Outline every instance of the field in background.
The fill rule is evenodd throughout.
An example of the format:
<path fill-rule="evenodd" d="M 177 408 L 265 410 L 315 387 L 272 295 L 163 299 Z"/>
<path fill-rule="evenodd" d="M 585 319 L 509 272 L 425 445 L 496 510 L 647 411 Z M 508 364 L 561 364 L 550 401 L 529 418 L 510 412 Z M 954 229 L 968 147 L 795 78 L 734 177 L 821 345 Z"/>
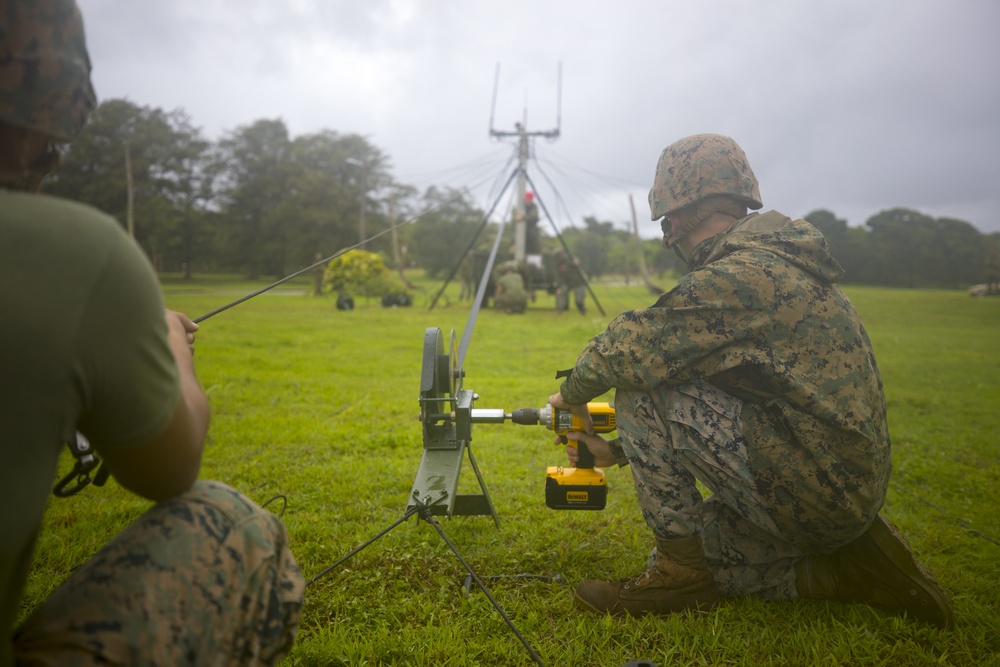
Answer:
<path fill-rule="evenodd" d="M 886 386 L 895 470 L 884 513 L 906 533 L 913 547 L 951 594 L 958 625 L 946 633 L 860 606 L 819 603 L 765 603 L 749 599 L 729 600 L 710 614 L 681 614 L 668 619 L 615 620 L 583 614 L 572 606 L 571 591 L 580 579 L 629 577 L 642 569 L 652 541 L 636 506 L 629 470 L 608 470 L 609 501 L 603 512 L 555 512 L 544 507 L 545 466 L 564 462 L 564 454 L 539 427 L 479 424 L 473 429 L 473 450 L 500 518 L 499 530 L 487 516 L 441 519 L 441 528 L 482 578 L 512 621 L 546 666 L 619 665 L 641 658 L 660 665 L 1000 665 L 1000 462 L 1000 299 L 972 299 L 962 292 L 906 291 L 855 287 L 846 289 L 868 325 Z M 403 516 L 422 450 L 418 405 L 422 347 L 427 326 L 462 335 L 471 304 L 458 302 L 458 286 L 452 284 L 434 311 L 427 308 L 440 283 L 424 282 L 412 308 L 388 308 L 360 299 L 354 312 L 335 311 L 332 300 L 302 296 L 300 281 L 205 320 L 196 341 L 198 374 L 213 403 L 213 422 L 202 477 L 222 480 L 264 504 L 283 515 L 300 565 L 308 580 Z M 481 592 L 464 593 L 465 570 L 432 526 L 414 517 L 308 587 L 299 639 L 288 665 L 532 665 L 530 655 Z M 466 357 L 464 386 L 477 392 L 479 408 L 541 407 L 558 386 L 553 372 L 571 366 L 582 346 L 618 312 L 650 303 L 654 297 L 635 283 L 593 286 L 607 316 L 600 315 L 588 296 L 589 314 L 553 312 L 553 298 L 542 293 L 526 315 L 506 316 L 485 309 L 479 316 Z M 73 569 L 147 506 L 112 484 L 51 503 L 24 609 L 30 609 Z M 196 318 L 264 285 L 223 278 L 182 281 L 167 277 L 163 285 L 168 305 Z M 562 576 L 566 584 L 515 577 L 522 574 Z M 475 491 L 475 478 L 466 463 L 461 490 Z"/>

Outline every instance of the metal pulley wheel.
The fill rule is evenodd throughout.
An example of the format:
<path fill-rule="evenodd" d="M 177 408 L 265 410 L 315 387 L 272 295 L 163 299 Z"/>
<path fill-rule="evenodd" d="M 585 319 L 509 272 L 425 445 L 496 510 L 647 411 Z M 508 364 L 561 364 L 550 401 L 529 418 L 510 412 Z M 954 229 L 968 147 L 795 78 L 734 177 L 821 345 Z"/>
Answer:
<path fill-rule="evenodd" d="M 443 334 L 440 328 L 433 327 L 427 329 L 425 333 L 422 363 L 420 393 L 420 400 L 439 401 L 446 398 L 454 399 L 461 387 L 462 372 L 457 367 L 457 345 L 454 329 L 451 332 L 447 351 L 445 347 Z"/>

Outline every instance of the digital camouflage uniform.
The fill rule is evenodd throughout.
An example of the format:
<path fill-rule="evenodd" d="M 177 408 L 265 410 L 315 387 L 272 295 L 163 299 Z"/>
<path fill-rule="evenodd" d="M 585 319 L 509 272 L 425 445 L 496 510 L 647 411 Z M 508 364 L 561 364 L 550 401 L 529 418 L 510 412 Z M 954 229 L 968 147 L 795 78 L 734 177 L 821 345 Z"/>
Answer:
<path fill-rule="evenodd" d="M 218 482 L 199 481 L 189 492 L 155 505 L 72 574 L 18 630 L 13 645 L 17 666 L 73 667 L 95 665 L 163 666 L 217 666 L 274 665 L 290 651 L 294 642 L 305 584 L 288 546 L 286 531 L 280 520 L 231 488 Z"/>
<path fill-rule="evenodd" d="M 709 567 L 723 596 L 751 594 L 766 598 L 796 598 L 794 562 L 806 554 L 830 552 L 864 533 L 883 504 L 892 465 L 883 391 L 871 345 L 856 310 L 835 283 L 843 274 L 821 234 L 808 223 L 771 212 L 746 216 L 721 234 L 699 243 L 688 260 L 692 270 L 651 307 L 623 313 L 587 345 L 560 391 L 567 403 L 584 403 L 614 388 L 619 440 L 611 444 L 620 465 L 630 464 L 645 521 L 659 539 L 701 535 Z M 713 492 L 706 501 L 694 484 L 697 478 Z"/>

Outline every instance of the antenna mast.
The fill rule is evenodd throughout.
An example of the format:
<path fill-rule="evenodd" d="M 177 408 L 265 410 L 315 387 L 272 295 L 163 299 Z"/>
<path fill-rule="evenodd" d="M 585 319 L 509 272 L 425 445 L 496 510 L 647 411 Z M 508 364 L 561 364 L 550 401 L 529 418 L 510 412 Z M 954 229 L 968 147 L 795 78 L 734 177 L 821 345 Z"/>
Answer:
<path fill-rule="evenodd" d="M 517 204 L 515 208 L 515 259 L 519 264 L 525 262 L 526 256 L 527 234 L 525 216 L 526 175 L 527 163 L 530 156 L 530 138 L 541 137 L 552 140 L 559 138 L 561 123 L 561 85 L 562 67 L 560 61 L 558 69 L 557 104 L 557 123 L 555 129 L 543 131 L 527 131 L 527 109 L 523 111 L 523 121 L 516 122 L 514 132 L 494 130 L 494 118 L 500 69 L 500 63 L 496 67 L 492 106 L 490 116 L 490 137 L 500 139 L 516 137 L 518 141 L 519 172 L 517 182 Z"/>

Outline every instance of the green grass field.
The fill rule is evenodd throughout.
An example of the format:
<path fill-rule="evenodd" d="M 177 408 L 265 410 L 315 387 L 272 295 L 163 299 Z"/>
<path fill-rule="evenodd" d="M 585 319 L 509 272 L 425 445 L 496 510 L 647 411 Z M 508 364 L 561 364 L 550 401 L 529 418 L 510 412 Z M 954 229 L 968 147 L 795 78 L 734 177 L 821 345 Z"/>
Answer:
<path fill-rule="evenodd" d="M 442 518 L 439 525 L 479 576 L 545 666 L 619 666 L 638 658 L 665 665 L 1000 665 L 1000 300 L 974 299 L 961 292 L 905 291 L 856 287 L 847 289 L 870 330 L 886 386 L 895 470 L 884 512 L 901 530 L 952 597 L 958 627 L 948 633 L 860 606 L 813 602 L 766 603 L 751 599 L 730 599 L 708 614 L 622 620 L 585 615 L 572 605 L 572 589 L 581 578 L 621 578 L 641 571 L 652 542 L 637 507 L 628 470 L 608 470 L 609 506 L 602 512 L 556 512 L 544 507 L 545 466 L 564 462 L 564 454 L 541 427 L 475 424 L 472 447 L 499 517 L 499 529 L 485 516 Z M 418 408 L 424 330 L 434 326 L 461 339 L 471 304 L 458 302 L 454 284 L 433 311 L 427 305 L 440 284 L 426 281 L 412 308 L 387 309 L 361 300 L 353 312 L 336 312 L 331 300 L 297 295 L 295 282 L 206 320 L 198 334 L 196 364 L 214 411 L 202 477 L 222 480 L 262 503 L 283 495 L 293 550 L 308 580 L 402 517 L 423 450 Z M 296 649 L 283 665 L 435 665 L 533 665 L 532 658 L 483 593 L 463 591 L 466 571 L 434 527 L 414 516 L 308 587 Z M 555 314 L 552 297 L 542 294 L 526 315 L 508 317 L 485 309 L 478 318 L 465 361 L 464 387 L 478 393 L 476 408 L 540 407 L 558 386 L 553 372 L 571 366 L 582 346 L 618 312 L 653 301 L 642 286 L 594 285 L 606 317 L 596 312 Z M 147 506 L 111 484 L 50 505 L 24 607 L 26 613 L 70 572 Z M 262 286 L 235 280 L 167 279 L 163 284 L 168 305 L 197 317 Z M 459 491 L 479 491 L 466 461 Z M 565 584 L 516 577 L 522 574 L 563 576 Z M 283 502 L 267 505 L 280 513 Z"/>

